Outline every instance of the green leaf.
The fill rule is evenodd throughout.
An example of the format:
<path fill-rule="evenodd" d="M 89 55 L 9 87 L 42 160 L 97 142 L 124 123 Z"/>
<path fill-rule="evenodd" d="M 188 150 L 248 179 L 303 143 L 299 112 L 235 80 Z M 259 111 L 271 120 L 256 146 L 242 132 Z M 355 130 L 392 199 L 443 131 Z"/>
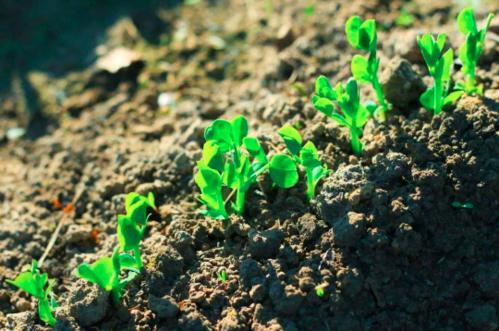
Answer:
<path fill-rule="evenodd" d="M 359 106 L 359 101 L 360 103 L 359 96 L 359 90 L 358 86 L 357 81 L 353 79 L 349 79 L 349 80 L 346 85 L 345 90 L 345 91 L 349 98 L 348 102 L 352 110 L 356 110 Z"/>
<path fill-rule="evenodd" d="M 265 152 L 261 146 L 257 138 L 253 137 L 245 137 L 243 140 L 243 144 L 248 152 L 254 159 L 256 161 L 254 165 L 253 166 L 253 172 L 257 171 L 261 168 L 268 163 L 267 156 L 266 158 Z"/>
<path fill-rule="evenodd" d="M 334 113 L 334 106 L 331 100 L 315 95 L 312 98 L 312 102 L 315 108 L 324 114 L 329 117 Z"/>
<path fill-rule="evenodd" d="M 437 60 L 438 59 L 434 57 L 433 51 L 434 49 L 433 44 L 434 46 L 434 40 L 431 34 L 427 33 L 422 36 L 418 36 L 417 38 L 417 42 L 420 50 L 422 54 L 424 60 L 431 72 L 432 69 L 435 65 Z"/>
<path fill-rule="evenodd" d="M 13 280 L 6 280 L 7 284 L 13 285 L 23 290 L 33 296 L 37 298 L 41 298 L 44 296 L 43 289 L 44 284 L 40 284 L 37 280 L 36 274 L 32 274 L 32 271 L 27 271 L 20 274 Z"/>
<path fill-rule="evenodd" d="M 377 36 L 376 33 L 376 24 L 374 19 L 369 19 L 365 21 L 361 24 L 361 25 L 359 37 L 359 43 L 363 50 L 369 51 L 370 50 L 375 50 Z"/>
<path fill-rule="evenodd" d="M 355 55 L 352 59 L 351 66 L 352 76 L 353 74 L 354 78 L 363 82 L 367 82 L 371 81 L 371 77 L 368 70 L 368 60 L 365 58 L 359 55 Z"/>
<path fill-rule="evenodd" d="M 455 103 L 464 93 L 463 91 L 454 91 L 445 97 L 443 104 L 445 106 Z"/>
<path fill-rule="evenodd" d="M 356 127 L 358 128 L 362 128 L 367 122 L 370 116 L 370 115 L 369 111 L 364 107 L 365 106 L 359 105 L 358 110 L 356 114 Z"/>
<path fill-rule="evenodd" d="M 447 37 L 445 33 L 440 33 L 442 34 L 438 34 L 436 43 L 433 45 L 436 45 L 436 49 L 434 49 L 434 57 L 438 58 L 443 50 L 445 45 L 446 37 Z"/>
<path fill-rule="evenodd" d="M 464 34 L 466 35 L 469 33 L 473 34 L 477 34 L 478 33 L 476 23 L 474 16 L 473 9 L 471 8 L 464 8 L 459 14 L 457 19 L 458 25 L 459 30 Z"/>
<path fill-rule="evenodd" d="M 203 193 L 210 193 L 217 189 L 221 187 L 222 181 L 221 175 L 217 171 L 212 169 L 205 166 L 199 166 L 199 170 L 196 174 L 194 178 L 195 182 Z"/>
<path fill-rule="evenodd" d="M 40 299 L 38 303 L 38 311 L 40 319 L 41 320 L 47 324 L 53 327 L 56 323 L 56 319 L 54 317 L 52 313 L 52 308 L 48 300 L 46 299 Z"/>
<path fill-rule="evenodd" d="M 136 266 L 136 259 L 131 255 L 127 253 L 120 253 L 119 255 L 120 265 L 122 269 L 129 270 L 139 273 L 140 273 L 140 269 L 139 271 L 137 264 Z"/>
<path fill-rule="evenodd" d="M 120 246 L 122 251 L 127 251 L 135 249 L 139 245 L 142 238 L 143 231 L 139 228 L 136 222 L 134 221 L 132 216 L 126 215 L 118 215 L 118 219 L 117 234 Z"/>
<path fill-rule="evenodd" d="M 294 128 L 288 124 L 286 124 L 280 129 L 278 131 L 279 134 L 283 139 L 289 152 L 293 155 L 297 156 L 299 153 L 301 149 L 302 142 L 302 138 L 299 132 Z"/>
<path fill-rule="evenodd" d="M 206 129 L 204 135 L 206 141 L 213 140 L 217 142 L 221 149 L 221 152 L 224 153 L 231 149 L 234 142 L 233 139 L 232 124 L 228 121 L 222 119 L 218 119 L 211 123 L 213 124 Z"/>
<path fill-rule="evenodd" d="M 444 54 L 442 57 L 441 61 L 443 66 L 442 71 L 441 78 L 443 82 L 446 82 L 450 80 L 451 76 L 451 72 L 453 64 L 454 58 L 452 49 L 448 49 Z"/>
<path fill-rule="evenodd" d="M 314 167 L 317 165 L 318 157 L 318 153 L 316 148 L 313 142 L 310 141 L 305 144 L 301 150 L 300 154 L 300 158 L 303 166 L 306 167 Z"/>
<path fill-rule="evenodd" d="M 283 154 L 277 154 L 272 157 L 270 162 L 269 169 L 269 173 L 271 178 L 275 184 L 279 187 L 284 188 L 288 188 L 293 187 L 297 183 L 299 178 L 296 164 L 291 157 Z"/>
<path fill-rule="evenodd" d="M 97 285 L 107 291 L 111 291 L 117 276 L 114 269 L 112 259 L 109 257 L 101 257 L 100 259 L 90 265 L 86 263 L 83 263 L 78 266 L 77 272 L 77 276 L 88 281 Z"/>
<path fill-rule="evenodd" d="M 352 47 L 356 48 L 360 48 L 360 39 L 359 41 L 360 30 L 362 22 L 359 16 L 351 16 L 347 21 L 345 25 L 345 31 L 348 42 L 350 43 Z"/>
<path fill-rule="evenodd" d="M 204 143 L 203 148 L 203 160 L 205 165 L 222 173 L 224 166 L 225 160 L 224 155 L 221 151 L 219 144 L 214 140 L 209 140 Z"/>
<path fill-rule="evenodd" d="M 485 26 L 480 31 L 480 43 L 484 44 L 482 43 L 484 42 L 486 33 L 491 23 L 493 18 L 494 18 L 494 14 L 490 13 L 489 14 L 487 18 Z"/>
<path fill-rule="evenodd" d="M 222 178 L 224 185 L 232 189 L 233 189 L 237 188 L 238 184 L 238 179 L 236 176 L 236 170 L 233 162 L 227 162 L 224 169 L 223 173 Z"/>
<path fill-rule="evenodd" d="M 232 126 L 232 131 L 235 145 L 239 147 L 240 147 L 242 143 L 244 137 L 246 137 L 248 133 L 248 123 L 245 117 L 243 116 L 236 116 L 230 121 Z"/>
<path fill-rule="evenodd" d="M 336 96 L 333 90 L 326 77 L 322 75 L 320 75 L 317 79 L 315 85 L 315 94 L 321 98 L 325 98 L 331 100 L 336 100 Z"/>
<path fill-rule="evenodd" d="M 435 109 L 434 94 L 434 89 L 435 88 L 431 87 L 426 90 L 426 91 L 422 93 L 419 99 L 422 106 L 426 109 L 431 111 Z"/>

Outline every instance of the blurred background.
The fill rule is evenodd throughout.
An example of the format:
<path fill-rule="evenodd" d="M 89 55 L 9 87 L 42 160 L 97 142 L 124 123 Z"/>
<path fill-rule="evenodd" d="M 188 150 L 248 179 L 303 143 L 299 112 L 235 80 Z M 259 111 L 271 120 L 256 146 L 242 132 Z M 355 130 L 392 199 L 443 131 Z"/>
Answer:
<path fill-rule="evenodd" d="M 338 9 L 345 3 L 379 15 L 380 29 L 418 27 L 422 18 L 428 28 L 447 21 L 448 15 L 467 5 L 472 5 L 479 14 L 498 6 L 496 1 L 482 0 L 428 1 L 424 0 L 404 1 L 367 0 L 363 1 L 269 0 L 162 0 L 121 1 L 115 0 L 0 0 L 0 144 L 23 138 L 35 139 L 54 129 L 65 116 L 77 117 L 82 110 L 107 98 L 109 92 L 116 89 L 124 82 L 132 82 L 140 88 L 146 87 L 149 79 L 168 80 L 168 74 L 178 58 L 189 58 L 200 49 L 200 43 L 208 46 L 209 52 L 220 51 L 230 55 L 241 52 L 252 39 L 264 44 L 273 38 L 279 40 L 278 48 L 283 48 L 309 27 L 319 27 L 318 22 L 331 21 Z M 226 55 L 222 70 L 219 65 L 207 69 L 209 78 L 220 81 L 225 78 L 234 56 Z M 170 95 L 163 95 L 159 101 L 165 103 L 172 102 Z M 175 41 L 183 41 L 182 50 L 175 46 Z M 169 84 L 170 89 L 178 88 L 180 84 Z M 142 74 L 145 66 L 149 66 L 148 74 Z M 191 29 L 197 24 L 202 26 L 198 29 Z M 202 67 L 206 62 L 198 61 Z M 265 39 L 266 34 L 274 37 Z"/>

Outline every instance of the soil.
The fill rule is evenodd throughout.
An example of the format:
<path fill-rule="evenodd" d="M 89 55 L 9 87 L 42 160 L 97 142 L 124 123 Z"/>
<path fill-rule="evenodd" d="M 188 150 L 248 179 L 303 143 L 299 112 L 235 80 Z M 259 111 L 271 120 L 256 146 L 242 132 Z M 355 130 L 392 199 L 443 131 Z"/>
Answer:
<path fill-rule="evenodd" d="M 47 330 L 36 314 L 35 300 L 5 284 L 33 259 L 40 259 L 61 218 L 62 229 L 41 270 L 57 280 L 54 291 L 60 306 L 56 311 L 56 330 L 346 330 L 495 330 L 499 328 L 499 67 L 499 21 L 493 22 L 477 74 L 486 89 L 484 98 L 464 96 L 454 108 L 433 117 L 418 105 L 418 96 L 429 81 L 414 39 L 421 32 L 447 32 L 450 45 L 456 49 L 462 41 L 454 19 L 460 8 L 448 1 L 313 1 L 315 12 L 309 16 L 304 13 L 307 1 L 232 1 L 207 1 L 203 3 L 131 12 L 106 27 L 96 48 L 95 60 L 82 69 L 61 58 L 54 76 L 46 67 L 24 66 L 20 76 L 12 75 L 11 88 L 0 96 L 0 326 L 2 330 Z M 251 135 L 257 135 L 271 154 L 285 148 L 275 131 L 286 122 L 299 126 L 304 139 L 315 142 L 323 162 L 333 171 L 318 188 L 316 198 L 308 204 L 303 183 L 290 190 L 278 190 L 264 183 L 248 195 L 246 213 L 222 223 L 199 215 L 198 189 L 192 180 L 203 142 L 203 131 L 215 117 L 230 118 L 238 113 L 248 117 Z M 364 131 L 365 152 L 360 158 L 352 155 L 347 131 L 315 110 L 309 101 L 317 75 L 324 74 L 334 83 L 350 77 L 349 61 L 355 52 L 346 42 L 343 30 L 345 19 L 354 14 L 378 19 L 382 78 L 389 99 L 395 106 L 384 125 L 369 121 Z M 116 244 L 116 214 L 124 212 L 124 196 L 133 190 L 142 194 L 154 192 L 159 211 L 150 221 L 142 247 L 145 269 L 129 286 L 120 305 L 113 305 L 107 293 L 73 275 L 78 265 L 111 253 Z M 416 19 L 412 27 L 402 28 L 393 24 L 402 7 L 410 8 Z M 498 3 L 485 1 L 476 13 L 498 12 Z M 12 127 L 27 127 L 26 135 L 16 140 L 7 134 Z M 229 279 L 222 283 L 215 273 L 225 269 Z M 374 98 L 369 86 L 362 86 L 363 97 Z M 36 95 L 36 106 L 24 86 L 24 81 Z M 456 203 L 473 203 L 473 208 L 455 208 Z M 78 31 L 70 30 L 74 44 L 78 42 Z M 324 297 L 316 295 L 317 286 L 324 288 Z M 60 208 L 73 203 L 73 210 Z"/>

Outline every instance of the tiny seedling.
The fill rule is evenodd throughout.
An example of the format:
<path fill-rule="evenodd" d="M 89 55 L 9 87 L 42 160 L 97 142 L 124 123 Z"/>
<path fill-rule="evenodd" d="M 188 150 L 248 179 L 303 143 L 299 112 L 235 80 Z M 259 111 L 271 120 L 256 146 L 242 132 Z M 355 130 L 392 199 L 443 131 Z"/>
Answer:
<path fill-rule="evenodd" d="M 144 235 L 146 229 L 148 217 L 147 209 L 150 208 L 156 210 L 153 193 L 149 193 L 147 197 L 142 196 L 134 192 L 127 194 L 125 201 L 125 205 L 126 215 L 118 215 L 118 220 L 117 233 L 121 251 L 125 252 L 129 251 L 133 251 L 135 260 L 135 267 L 140 270 L 143 266 L 140 251 L 140 243 Z"/>
<path fill-rule="evenodd" d="M 452 49 L 448 49 L 444 54 L 443 52 L 446 38 L 446 34 L 439 34 L 436 40 L 431 34 L 425 34 L 417 38 L 417 42 L 427 66 L 430 75 L 433 79 L 434 83 L 432 87 L 428 88 L 420 97 L 421 104 L 427 109 L 433 112 L 433 116 L 439 114 L 445 106 L 449 105 L 459 99 L 463 92 L 461 91 L 456 91 L 449 93 L 452 69 L 453 62 L 454 58 Z"/>
<path fill-rule="evenodd" d="M 327 167 L 322 165 L 319 159 L 317 149 L 313 142 L 310 141 L 302 146 L 302 138 L 299 132 L 293 127 L 289 125 L 285 125 L 278 131 L 280 136 L 282 137 L 290 154 L 291 154 L 294 161 L 305 169 L 307 188 L 307 197 L 310 201 L 315 195 L 315 189 L 318 183 L 321 179 L 329 174 Z M 270 174 L 272 177 L 272 172 Z"/>
<path fill-rule="evenodd" d="M 321 76 L 316 80 L 315 93 L 312 98 L 315 108 L 334 120 L 339 124 L 348 128 L 350 132 L 352 149 L 356 155 L 362 155 L 362 144 L 360 140 L 364 126 L 369 118 L 369 110 L 372 107 L 366 103 L 366 105 L 360 105 L 359 90 L 356 80 L 350 79 L 345 86 L 339 82 L 333 90 L 326 77 Z M 336 111 L 335 103 L 339 105 L 341 112 Z"/>
<path fill-rule="evenodd" d="M 469 202 L 467 202 L 463 203 L 458 201 L 455 201 L 451 203 L 452 207 L 456 208 L 469 209 L 473 209 L 474 207 L 473 203 Z"/>
<path fill-rule="evenodd" d="M 351 69 L 353 77 L 360 82 L 366 83 L 370 83 L 374 90 L 379 104 L 374 114 L 375 117 L 381 122 L 385 121 L 386 117 L 386 113 L 391 107 L 385 98 L 383 90 L 378 78 L 378 72 L 380 60 L 376 53 L 377 41 L 376 22 L 372 19 L 362 21 L 359 16 L 351 16 L 345 24 L 345 29 L 347 40 L 354 48 L 368 52 L 368 57 L 366 58 L 358 54 L 353 56 L 351 63 Z"/>
<path fill-rule="evenodd" d="M 244 211 L 246 193 L 252 185 L 256 183 L 258 176 L 269 170 L 274 183 L 281 188 L 288 188 L 294 186 L 298 180 L 296 165 L 289 156 L 281 154 L 274 155 L 269 162 L 267 157 L 257 138 L 247 137 L 248 131 L 248 122 L 244 116 L 236 116 L 231 120 L 217 119 L 205 130 L 204 135 L 206 141 L 203 147 L 203 157 L 198 163 L 198 171 L 194 178 L 201 192 L 200 201 L 207 207 L 201 213 L 220 220 L 227 219 L 228 213 L 225 205 L 235 193 L 235 202 L 230 203 L 232 210 L 237 214 L 241 215 Z M 224 201 L 224 186 L 232 191 Z"/>
<path fill-rule="evenodd" d="M 37 260 L 32 260 L 31 270 L 20 273 L 14 280 L 7 280 L 6 282 L 23 290 L 33 296 L 38 300 L 38 313 L 41 320 L 51 326 L 55 326 L 56 320 L 53 314 L 53 310 L 58 306 L 52 294 L 52 288 L 56 280 L 49 280 L 47 273 L 40 274 Z"/>
<path fill-rule="evenodd" d="M 303 10 L 303 12 L 306 17 L 312 17 L 315 11 L 315 6 L 314 4 L 310 4 L 306 6 L 305 6 Z"/>
<path fill-rule="evenodd" d="M 316 295 L 321 298 L 324 297 L 325 293 L 325 291 L 323 287 L 321 286 L 317 286 L 315 289 Z"/>
<path fill-rule="evenodd" d="M 459 57 L 462 63 L 462 71 L 466 78 L 465 82 L 457 82 L 456 87 L 470 95 L 476 94 L 483 95 L 483 85 L 477 86 L 475 73 L 478 60 L 483 50 L 486 33 L 491 22 L 494 16 L 491 12 L 488 16 L 485 25 L 481 30 L 478 30 L 472 8 L 464 8 L 457 17 L 458 28 L 466 37 L 466 41 L 461 46 L 459 50 Z"/>
<path fill-rule="evenodd" d="M 407 9 L 403 8 L 400 12 L 399 16 L 396 18 L 395 23 L 397 26 L 404 27 L 409 27 L 414 24 L 415 18 Z"/>
<path fill-rule="evenodd" d="M 103 257 L 91 264 L 83 263 L 78 266 L 77 272 L 77 276 L 99 286 L 108 292 L 111 292 L 114 303 L 118 303 L 122 297 L 124 289 L 128 284 L 140 271 L 136 267 L 136 263 L 135 258 L 128 254 L 124 253 L 120 254 L 118 248 L 116 248 L 111 257 Z M 121 270 L 129 271 L 127 277 L 123 279 L 120 279 Z"/>
<path fill-rule="evenodd" d="M 223 269 L 217 272 L 217 278 L 223 283 L 227 282 L 228 278 L 228 276 L 225 270 Z"/>

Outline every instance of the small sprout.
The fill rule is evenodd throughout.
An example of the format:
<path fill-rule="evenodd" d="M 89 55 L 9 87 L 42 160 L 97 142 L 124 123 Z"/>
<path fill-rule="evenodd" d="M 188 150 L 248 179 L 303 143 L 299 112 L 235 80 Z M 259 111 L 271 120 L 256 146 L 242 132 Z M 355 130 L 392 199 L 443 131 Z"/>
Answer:
<path fill-rule="evenodd" d="M 225 270 L 223 269 L 221 269 L 221 270 L 217 272 L 217 278 L 223 283 L 227 282 L 228 278 L 228 276 Z"/>
<path fill-rule="evenodd" d="M 313 16 L 314 12 L 315 12 L 315 8 L 314 4 L 311 4 L 304 7 L 303 12 L 305 16 L 309 17 Z"/>
<path fill-rule="evenodd" d="M 315 289 L 316 295 L 321 298 L 324 297 L 325 293 L 324 287 L 322 286 L 317 286 Z"/>
<path fill-rule="evenodd" d="M 146 229 L 148 217 L 147 209 L 149 208 L 156 209 L 153 193 L 149 193 L 147 197 L 142 196 L 134 192 L 127 194 L 125 201 L 125 205 L 126 215 L 118 215 L 118 221 L 117 232 L 120 248 L 122 252 L 133 251 L 135 262 L 135 266 L 139 271 L 143 266 L 140 253 L 140 243 L 144 235 Z"/>
<path fill-rule="evenodd" d="M 446 38 L 446 34 L 439 34 L 436 40 L 431 34 L 426 34 L 420 37 L 418 35 L 417 42 L 427 66 L 429 73 L 433 78 L 434 83 L 432 87 L 428 88 L 420 97 L 421 104 L 428 110 L 433 111 L 433 115 L 439 114 L 445 106 L 452 104 L 460 98 L 463 92 L 461 91 L 456 91 L 449 93 L 451 77 L 451 72 L 454 58 L 452 49 L 448 49 L 442 56 Z"/>
<path fill-rule="evenodd" d="M 357 54 L 352 58 L 351 65 L 352 74 L 357 81 L 364 83 L 370 83 L 374 90 L 380 107 L 376 108 L 375 117 L 381 122 L 386 121 L 386 113 L 391 107 L 385 98 L 383 90 L 378 78 L 378 72 L 380 60 L 376 53 L 377 41 L 376 22 L 372 18 L 363 22 L 359 16 L 351 16 L 345 24 L 345 30 L 347 39 L 352 47 L 369 53 L 367 58 Z"/>
<path fill-rule="evenodd" d="M 477 86 L 475 73 L 478 60 L 483 50 L 486 33 L 491 22 L 494 16 L 491 12 L 488 16 L 485 25 L 481 30 L 478 30 L 472 8 L 464 8 L 457 17 L 457 21 L 459 29 L 466 37 L 466 41 L 461 46 L 459 50 L 459 57 L 463 65 L 461 69 L 466 78 L 465 82 L 457 82 L 456 87 L 470 95 L 476 94 L 483 95 L 483 85 Z"/>
<path fill-rule="evenodd" d="M 292 156 L 293 162 L 300 165 L 305 169 L 307 186 L 307 197 L 310 201 L 315 195 L 315 189 L 318 183 L 321 179 L 329 174 L 327 167 L 321 164 L 316 147 L 311 140 L 302 146 L 302 138 L 299 132 L 293 127 L 289 125 L 285 125 L 278 131 L 280 136 L 282 137 L 286 145 L 288 151 Z M 296 172 L 296 167 L 289 166 L 291 172 Z M 287 178 L 294 178 L 295 174 L 294 173 Z M 271 164 L 270 174 L 272 177 L 272 166 Z M 298 181 L 298 174 L 296 173 L 296 181 Z M 296 182 L 290 186 L 294 186 Z"/>
<path fill-rule="evenodd" d="M 350 79 L 345 86 L 339 82 L 333 91 L 326 77 L 321 76 L 316 80 L 315 93 L 312 98 L 315 108 L 334 120 L 342 126 L 349 128 L 350 132 L 352 149 L 356 155 L 362 155 L 362 144 L 360 140 L 364 127 L 369 117 L 368 107 L 360 104 L 359 93 L 359 89 L 356 80 Z M 339 105 L 341 112 L 336 111 L 333 101 Z"/>
<path fill-rule="evenodd" d="M 114 303 L 118 303 L 122 297 L 124 289 L 128 284 L 140 271 L 134 267 L 136 263 L 135 258 L 128 254 L 120 254 L 118 248 L 116 248 L 113 253 L 112 257 L 103 257 L 91 264 L 83 263 L 78 266 L 77 272 L 77 276 L 92 283 L 97 285 L 106 291 L 111 292 Z M 122 270 L 127 270 L 128 274 L 126 278 L 120 280 L 120 274 Z"/>
<path fill-rule="evenodd" d="M 248 122 L 243 116 L 237 116 L 231 120 L 216 119 L 204 132 L 206 142 L 203 147 L 203 157 L 198 163 L 198 171 L 193 179 L 201 190 L 201 195 L 199 199 L 206 207 L 201 213 L 216 219 L 224 220 L 229 216 L 225 205 L 224 194 L 224 186 L 233 191 L 227 196 L 228 201 L 235 192 L 235 202 L 231 203 L 232 210 L 237 214 L 242 215 L 244 211 L 246 193 L 252 185 L 256 183 L 258 176 L 271 169 L 271 177 L 276 185 L 282 188 L 288 188 L 296 184 L 298 177 L 295 166 L 290 157 L 278 153 L 269 161 L 257 138 L 247 137 L 248 131 Z"/>
<path fill-rule="evenodd" d="M 468 209 L 472 209 L 474 208 L 474 204 L 470 202 L 468 202 L 462 203 L 458 201 L 455 201 L 451 203 L 452 207 L 459 208 Z"/>
<path fill-rule="evenodd" d="M 400 12 L 399 16 L 396 18 L 395 23 L 397 26 L 404 27 L 409 27 L 413 25 L 415 21 L 415 18 L 407 9 L 403 8 Z"/>
<path fill-rule="evenodd" d="M 52 327 L 55 326 L 56 320 L 53 314 L 53 310 L 58 306 L 52 294 L 52 288 L 56 280 L 49 280 L 47 273 L 40 274 L 37 260 L 32 260 L 31 270 L 20 273 L 14 280 L 7 280 L 6 282 L 23 290 L 38 299 L 38 313 L 41 320 Z"/>

